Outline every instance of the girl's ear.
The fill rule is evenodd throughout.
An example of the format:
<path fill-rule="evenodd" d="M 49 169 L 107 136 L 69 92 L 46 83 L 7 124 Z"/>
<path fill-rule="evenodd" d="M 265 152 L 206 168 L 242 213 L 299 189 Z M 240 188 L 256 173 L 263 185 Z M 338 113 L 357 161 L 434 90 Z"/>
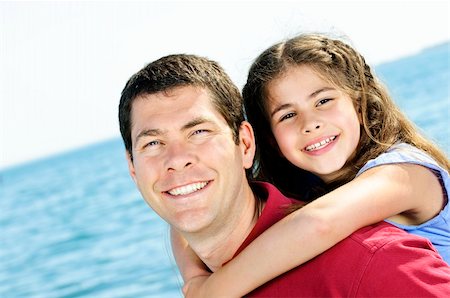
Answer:
<path fill-rule="evenodd" d="M 361 98 L 359 97 L 356 101 L 355 105 L 354 103 L 356 113 L 357 113 L 358 118 L 360 125 L 363 125 L 363 121 L 361 105 Z"/>
<path fill-rule="evenodd" d="M 361 109 L 359 106 L 356 111 L 357 113 L 358 118 L 360 125 L 363 125 L 363 122 Z"/>
<path fill-rule="evenodd" d="M 252 167 L 256 149 L 255 139 L 253 129 L 249 122 L 243 121 L 241 124 L 239 131 L 239 141 L 240 139 L 239 147 L 240 145 L 243 161 L 243 165 L 245 169 L 249 169 Z"/>

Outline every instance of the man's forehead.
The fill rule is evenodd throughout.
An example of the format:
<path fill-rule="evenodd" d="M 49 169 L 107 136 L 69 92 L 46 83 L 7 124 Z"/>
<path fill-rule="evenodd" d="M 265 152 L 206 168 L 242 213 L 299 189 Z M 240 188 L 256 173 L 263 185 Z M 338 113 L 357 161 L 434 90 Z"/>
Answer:
<path fill-rule="evenodd" d="M 147 114 L 153 112 L 156 114 L 162 114 L 165 112 L 190 109 L 191 107 L 195 107 L 199 111 L 217 110 L 216 106 L 213 102 L 213 99 L 210 93 L 207 89 L 194 86 L 178 86 L 180 87 L 173 88 L 155 93 L 144 93 L 137 96 L 133 101 L 131 110 L 132 116 L 146 110 Z"/>
<path fill-rule="evenodd" d="M 132 135 L 136 136 L 141 130 L 156 131 L 160 132 L 170 130 L 183 130 L 188 127 L 192 127 L 202 123 L 214 123 L 227 125 L 226 120 L 213 103 L 209 93 L 206 89 L 191 87 L 193 88 L 179 88 L 170 90 L 169 92 L 141 95 L 136 98 L 133 104 L 131 114 L 132 121 L 131 125 L 132 129 Z"/>
<path fill-rule="evenodd" d="M 190 85 L 184 86 L 179 86 L 156 92 L 150 93 L 145 93 L 138 94 L 135 98 L 132 103 L 132 110 L 136 103 L 145 104 L 154 104 L 154 101 L 160 101 L 170 106 L 176 100 L 180 105 L 184 102 L 189 102 L 199 98 L 204 99 L 204 103 L 208 102 L 211 103 L 213 102 L 213 98 L 210 91 L 206 88 Z M 142 101 L 147 101 L 143 103 Z"/>
<path fill-rule="evenodd" d="M 195 85 L 181 85 L 177 86 L 171 87 L 161 91 L 152 93 L 144 93 L 139 95 L 138 97 L 142 97 L 153 96 L 164 98 L 176 98 L 186 96 L 195 95 L 199 96 L 203 94 L 207 96 L 210 96 L 210 92 L 207 88 Z"/>

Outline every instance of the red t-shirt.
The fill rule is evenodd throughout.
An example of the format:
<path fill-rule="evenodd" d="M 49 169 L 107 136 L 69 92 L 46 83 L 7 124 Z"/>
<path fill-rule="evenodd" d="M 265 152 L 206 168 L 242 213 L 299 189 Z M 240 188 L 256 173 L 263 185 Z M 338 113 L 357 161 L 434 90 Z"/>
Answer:
<path fill-rule="evenodd" d="M 450 268 L 442 259 L 432 245 L 427 239 L 412 235 L 385 222 L 382 222 L 360 229 L 330 249 L 306 263 L 274 279 L 250 293 L 247 297 L 450 297 Z M 268 228 L 285 216 L 284 206 L 288 206 L 296 201 L 287 198 L 283 195 L 273 186 L 267 183 L 257 183 L 259 195 L 267 197 L 266 204 L 257 223 L 236 254 L 240 253 L 245 247 Z"/>

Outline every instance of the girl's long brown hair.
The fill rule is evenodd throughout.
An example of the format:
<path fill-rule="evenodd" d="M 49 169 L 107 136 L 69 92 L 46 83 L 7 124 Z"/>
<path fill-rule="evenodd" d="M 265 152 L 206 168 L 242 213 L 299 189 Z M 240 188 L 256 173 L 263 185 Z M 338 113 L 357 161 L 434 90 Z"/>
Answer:
<path fill-rule="evenodd" d="M 304 34 L 274 45 L 263 52 L 254 62 L 250 69 L 247 81 L 243 89 L 244 104 L 248 119 L 254 128 L 257 144 L 257 159 L 255 165 L 254 172 L 257 177 L 272 182 L 287 194 L 299 194 L 310 199 L 322 194 L 322 192 L 310 192 L 310 188 L 318 183 L 311 181 L 311 175 L 302 170 L 297 168 L 280 155 L 279 150 L 271 130 L 266 106 L 269 84 L 284 74 L 289 68 L 305 65 L 309 66 L 322 78 L 350 96 L 356 109 L 360 112 L 362 117 L 361 136 L 356 152 L 340 171 L 339 178 L 329 184 L 326 190 L 330 190 L 352 180 L 365 163 L 381 154 L 396 142 L 404 142 L 412 145 L 426 152 L 436 160 L 443 168 L 449 171 L 450 165 L 448 158 L 438 147 L 420 133 L 418 128 L 400 111 L 381 82 L 376 77 L 361 55 L 345 42 L 319 34 Z"/>

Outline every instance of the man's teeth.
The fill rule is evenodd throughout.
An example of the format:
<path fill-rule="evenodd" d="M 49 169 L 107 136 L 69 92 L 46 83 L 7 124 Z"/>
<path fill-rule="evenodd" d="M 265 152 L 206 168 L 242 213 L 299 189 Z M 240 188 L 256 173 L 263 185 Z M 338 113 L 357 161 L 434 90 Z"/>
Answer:
<path fill-rule="evenodd" d="M 169 194 L 177 196 L 178 195 L 186 195 L 194 192 L 203 188 L 207 185 L 207 182 L 197 182 L 199 183 L 195 183 L 172 189 L 168 191 Z"/>
<path fill-rule="evenodd" d="M 336 137 L 337 136 L 333 136 L 323 140 L 322 141 L 311 145 L 306 147 L 305 150 L 307 151 L 311 151 L 323 148 L 324 147 L 329 143 L 333 141 Z"/>

